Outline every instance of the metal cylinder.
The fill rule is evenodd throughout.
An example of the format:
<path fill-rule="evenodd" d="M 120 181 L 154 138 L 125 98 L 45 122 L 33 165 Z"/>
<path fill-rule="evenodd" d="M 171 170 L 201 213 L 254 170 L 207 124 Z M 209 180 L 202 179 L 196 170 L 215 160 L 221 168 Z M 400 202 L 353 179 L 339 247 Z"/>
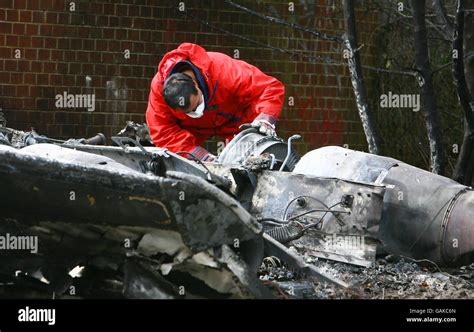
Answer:
<path fill-rule="evenodd" d="M 93 137 L 89 138 L 84 141 L 84 144 L 91 145 L 105 145 L 106 141 L 106 138 L 104 134 L 100 133 L 99 133 Z"/>
<path fill-rule="evenodd" d="M 295 173 L 321 177 L 332 177 L 353 181 L 380 184 L 386 187 L 378 237 L 385 249 L 392 253 L 409 256 L 418 259 L 428 259 L 442 265 L 456 265 L 472 262 L 474 255 L 474 193 L 471 189 L 450 179 L 415 167 L 394 159 L 332 146 L 318 149 L 304 155 L 294 169 Z"/>
<path fill-rule="evenodd" d="M 275 156 L 275 162 L 274 169 L 278 169 L 282 166 L 285 159 L 287 158 L 285 165 L 284 170 L 291 171 L 296 163 L 299 159 L 298 155 L 292 150 L 287 159 L 288 147 L 286 142 L 279 138 L 271 136 L 267 136 L 260 134 L 256 128 L 249 128 L 237 134 L 234 138 L 226 147 L 219 156 L 218 163 L 227 164 L 243 164 L 248 157 L 261 155 L 265 153 L 271 154 Z"/>

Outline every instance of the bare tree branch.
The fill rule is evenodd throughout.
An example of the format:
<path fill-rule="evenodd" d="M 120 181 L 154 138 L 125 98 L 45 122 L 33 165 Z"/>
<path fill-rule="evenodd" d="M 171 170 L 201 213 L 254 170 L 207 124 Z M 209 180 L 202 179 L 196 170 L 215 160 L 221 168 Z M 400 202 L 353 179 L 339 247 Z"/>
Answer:
<path fill-rule="evenodd" d="M 445 158 L 442 141 L 440 118 L 437 107 L 433 84 L 431 68 L 429 60 L 429 56 L 427 40 L 427 35 L 425 23 L 425 8 L 426 0 L 411 0 L 411 4 L 413 11 L 413 16 L 415 35 L 415 59 L 416 67 L 420 74 L 419 81 L 421 88 L 422 99 L 424 103 L 422 110 L 426 125 L 430 148 L 431 166 L 432 171 L 437 174 L 441 174 L 444 172 Z"/>
<path fill-rule="evenodd" d="M 432 70 L 433 75 L 434 74 L 449 67 L 453 68 L 452 67 L 453 63 L 452 62 L 448 62 L 444 64 L 435 69 Z M 468 54 L 463 56 L 464 61 L 465 60 L 473 56 L 474 56 L 474 53 L 470 53 Z"/>
<path fill-rule="evenodd" d="M 381 68 L 364 65 L 362 65 L 362 68 L 365 69 L 378 72 L 381 73 L 396 74 L 403 75 L 407 75 L 417 77 L 417 71 L 413 70 L 398 70 Z"/>
<path fill-rule="evenodd" d="M 289 27 L 309 33 L 321 39 L 335 42 L 340 43 L 344 42 L 342 38 L 338 36 L 333 36 L 319 31 L 315 29 L 309 28 L 295 23 L 291 23 L 281 19 L 267 15 L 259 13 L 248 8 L 233 2 L 229 0 L 225 0 L 226 3 L 232 6 L 248 13 L 252 15 L 273 23 L 275 23 Z"/>
<path fill-rule="evenodd" d="M 465 127 L 462 146 L 455 168 L 453 175 L 453 179 L 463 184 L 470 185 L 472 181 L 473 173 L 472 164 L 474 157 L 474 105 L 468 87 L 465 75 L 464 58 L 464 47 L 463 43 L 464 35 L 464 0 L 458 0 L 455 22 L 453 44 L 453 52 L 457 52 L 453 57 L 453 76 L 460 103 L 464 112 Z M 472 35 L 470 44 L 472 47 Z"/>
<path fill-rule="evenodd" d="M 454 28 L 453 24 L 448 17 L 446 9 L 443 0 L 432 0 L 432 5 L 435 11 L 436 16 L 438 21 L 442 26 L 443 33 L 449 38 L 453 37 Z"/>
<path fill-rule="evenodd" d="M 338 61 L 330 58 L 310 55 L 305 54 L 300 52 L 296 52 L 286 49 L 273 46 L 269 44 L 266 44 L 250 38 L 234 33 L 222 28 L 217 27 L 202 19 L 189 13 L 188 11 L 183 11 L 185 12 L 177 11 L 181 14 L 188 16 L 197 22 L 206 26 L 214 30 L 219 31 L 226 34 L 246 41 L 262 47 L 276 51 L 281 53 L 285 53 L 293 57 L 297 57 L 309 60 L 309 61 L 318 62 L 336 65 L 343 65 L 345 62 Z"/>
<path fill-rule="evenodd" d="M 345 45 L 348 52 L 348 65 L 359 114 L 368 144 L 368 149 L 370 153 L 376 154 L 380 153 L 378 132 L 377 133 L 373 116 L 368 103 L 362 71 L 361 63 L 357 41 L 354 4 L 354 0 L 343 0 L 343 6 L 346 36 Z"/>

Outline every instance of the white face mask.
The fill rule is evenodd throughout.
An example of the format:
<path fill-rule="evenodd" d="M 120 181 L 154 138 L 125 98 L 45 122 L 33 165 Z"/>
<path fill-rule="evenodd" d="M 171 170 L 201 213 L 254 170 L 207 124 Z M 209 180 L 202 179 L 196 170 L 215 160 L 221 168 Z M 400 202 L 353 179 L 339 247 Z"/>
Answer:
<path fill-rule="evenodd" d="M 186 113 L 185 114 L 192 118 L 199 118 L 203 116 L 204 108 L 205 110 L 205 105 L 204 98 L 202 98 L 202 102 L 198 105 L 195 111 Z"/>

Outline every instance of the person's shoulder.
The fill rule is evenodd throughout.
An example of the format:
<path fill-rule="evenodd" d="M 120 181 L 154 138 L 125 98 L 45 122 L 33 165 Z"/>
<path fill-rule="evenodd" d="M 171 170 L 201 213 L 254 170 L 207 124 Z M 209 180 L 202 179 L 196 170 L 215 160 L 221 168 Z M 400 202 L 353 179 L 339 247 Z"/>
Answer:
<path fill-rule="evenodd" d="M 221 60 L 230 61 L 234 60 L 233 58 L 226 54 L 221 52 L 208 51 L 205 53 L 207 53 L 210 59 L 215 60 Z"/>

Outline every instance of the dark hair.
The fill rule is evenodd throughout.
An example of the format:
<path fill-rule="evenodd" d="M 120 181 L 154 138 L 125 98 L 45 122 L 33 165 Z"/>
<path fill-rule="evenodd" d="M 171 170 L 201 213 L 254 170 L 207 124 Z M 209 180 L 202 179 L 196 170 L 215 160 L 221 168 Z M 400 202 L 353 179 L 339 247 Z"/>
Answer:
<path fill-rule="evenodd" d="M 191 94 L 196 95 L 198 91 L 195 86 L 194 82 L 190 76 L 182 73 L 176 73 L 169 76 L 165 81 L 163 85 L 163 95 L 166 102 L 171 108 L 176 109 L 176 108 L 185 109 L 189 107 L 190 103 L 190 98 Z"/>

